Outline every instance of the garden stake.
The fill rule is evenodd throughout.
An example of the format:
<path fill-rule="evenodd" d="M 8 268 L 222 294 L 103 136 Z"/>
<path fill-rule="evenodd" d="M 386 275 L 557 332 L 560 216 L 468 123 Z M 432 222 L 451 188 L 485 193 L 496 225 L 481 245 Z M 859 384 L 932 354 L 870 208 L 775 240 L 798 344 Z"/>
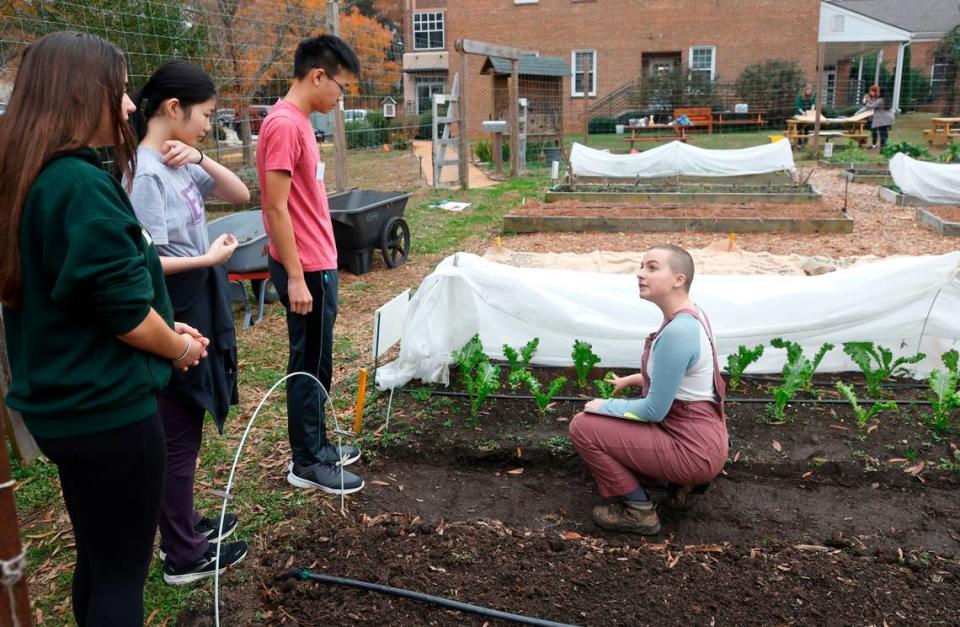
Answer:
<path fill-rule="evenodd" d="M 523 624 L 547 627 L 576 627 L 569 624 L 556 622 L 504 612 L 422 593 L 378 584 L 314 573 L 306 569 L 291 569 L 288 574 L 293 578 L 303 581 L 313 580 L 325 583 L 330 583 L 363 589 L 369 591 L 384 593 L 451 608 L 456 610 L 473 613 L 490 618 Z"/>
<path fill-rule="evenodd" d="M 363 412 L 365 399 L 367 372 L 366 368 L 361 368 L 359 372 L 359 380 L 357 398 L 353 428 L 353 434 L 359 434 L 361 429 Z"/>

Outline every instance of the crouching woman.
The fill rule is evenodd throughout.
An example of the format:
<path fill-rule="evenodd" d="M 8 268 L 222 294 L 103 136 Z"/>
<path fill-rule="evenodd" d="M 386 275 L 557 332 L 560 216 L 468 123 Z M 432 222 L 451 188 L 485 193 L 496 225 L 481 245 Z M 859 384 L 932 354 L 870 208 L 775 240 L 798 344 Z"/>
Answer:
<path fill-rule="evenodd" d="M 664 316 L 659 330 L 647 336 L 639 373 L 612 380 L 616 391 L 632 386 L 641 387 L 640 399 L 595 399 L 588 402 L 583 411 L 572 420 L 569 429 L 573 444 L 594 478 L 603 497 L 618 497 L 616 503 L 594 507 L 591 517 L 600 528 L 650 535 L 660 532 L 660 524 L 655 507 L 641 484 L 670 484 L 670 494 L 664 504 L 674 509 L 688 510 L 695 495 L 703 492 L 711 480 L 719 474 L 727 458 L 728 442 L 723 403 L 725 388 L 720 372 L 714 337 L 706 314 L 690 300 L 689 290 L 694 274 L 694 263 L 688 252 L 673 245 L 658 245 L 645 253 L 637 276 L 640 297 L 657 305 Z"/>

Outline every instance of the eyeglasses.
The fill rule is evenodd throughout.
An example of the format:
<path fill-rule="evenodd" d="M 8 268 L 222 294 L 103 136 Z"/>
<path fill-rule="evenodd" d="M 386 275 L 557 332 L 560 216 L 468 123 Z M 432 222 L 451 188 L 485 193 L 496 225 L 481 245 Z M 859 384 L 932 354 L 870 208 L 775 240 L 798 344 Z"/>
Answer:
<path fill-rule="evenodd" d="M 338 81 L 333 77 L 329 75 L 326 75 L 329 79 L 335 83 L 339 88 L 340 89 L 341 97 L 345 96 L 346 92 L 347 91 L 345 86 Z"/>

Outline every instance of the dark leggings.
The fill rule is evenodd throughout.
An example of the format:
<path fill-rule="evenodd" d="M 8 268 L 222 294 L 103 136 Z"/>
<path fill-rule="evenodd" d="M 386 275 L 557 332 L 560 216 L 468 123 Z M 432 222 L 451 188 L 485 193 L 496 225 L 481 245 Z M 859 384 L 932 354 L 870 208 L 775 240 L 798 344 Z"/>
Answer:
<path fill-rule="evenodd" d="M 80 627 L 125 627 L 142 626 L 144 618 L 143 591 L 151 560 L 164 481 L 165 460 L 163 427 L 158 416 L 153 414 L 140 421 L 104 432 L 60 438 L 35 438 L 43 453 L 57 465 L 64 499 L 73 527 L 77 555 L 72 588 L 74 618 Z"/>
<path fill-rule="evenodd" d="M 875 128 L 871 128 L 872 144 L 884 147 L 887 143 L 890 126 L 882 126 Z M 878 135 L 879 137 L 879 144 L 878 141 Z"/>

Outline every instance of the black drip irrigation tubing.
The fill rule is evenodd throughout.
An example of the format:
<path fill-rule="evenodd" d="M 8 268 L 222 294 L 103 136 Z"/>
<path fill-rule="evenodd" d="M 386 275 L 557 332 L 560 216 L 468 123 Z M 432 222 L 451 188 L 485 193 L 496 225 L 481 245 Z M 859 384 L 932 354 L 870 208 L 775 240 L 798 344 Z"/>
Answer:
<path fill-rule="evenodd" d="M 545 627 L 576 627 L 570 624 L 561 623 L 504 612 L 419 592 L 367 582 L 314 573 L 306 569 L 291 569 L 288 575 L 303 582 L 310 580 L 347 586 L 369 591 L 393 595 L 479 615 L 489 618 L 513 622 L 521 624 Z"/>
<path fill-rule="evenodd" d="M 801 398 L 790 400 L 788 404 L 811 405 L 821 404 L 828 405 L 832 404 L 843 405 L 848 405 L 850 401 L 843 399 L 813 399 Z M 726 397 L 725 403 L 743 404 L 774 403 L 774 398 Z M 486 398 L 501 400 L 535 400 L 534 395 L 520 394 L 513 395 L 507 394 L 490 394 Z M 429 390 L 430 396 L 440 396 L 460 398 L 470 398 L 469 394 L 465 392 L 440 390 Z M 584 403 L 597 397 L 580 397 L 558 396 L 551 399 L 551 401 Z M 894 401 L 899 405 L 931 405 L 931 400 L 907 399 Z M 858 399 L 858 404 L 870 404 L 890 399 Z M 409 394 L 421 393 L 422 388 L 417 390 L 401 389 Z"/>
<path fill-rule="evenodd" d="M 929 386 L 925 383 L 915 382 L 890 382 L 886 383 L 882 383 L 880 387 L 894 389 L 925 389 Z M 783 379 L 775 375 L 753 374 L 744 374 L 741 378 L 746 380 L 775 383 L 779 383 Z M 855 387 L 864 387 L 868 384 L 864 382 L 853 382 L 849 384 Z"/>

